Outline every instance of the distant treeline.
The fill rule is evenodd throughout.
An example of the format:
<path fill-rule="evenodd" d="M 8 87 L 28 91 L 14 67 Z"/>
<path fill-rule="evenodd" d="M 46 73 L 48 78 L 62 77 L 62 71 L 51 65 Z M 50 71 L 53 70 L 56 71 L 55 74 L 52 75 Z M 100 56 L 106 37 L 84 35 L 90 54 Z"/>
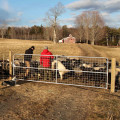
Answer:
<path fill-rule="evenodd" d="M 31 27 L 8 27 L 0 28 L 0 38 L 15 39 L 32 40 L 48 40 L 53 41 L 53 27 L 44 27 L 43 25 L 37 26 L 35 25 Z M 83 29 L 83 30 L 76 28 L 78 27 L 73 28 L 69 28 L 65 25 L 63 26 L 57 26 L 56 33 L 57 38 L 57 42 L 61 39 L 69 36 L 69 34 L 72 34 L 76 39 L 77 43 L 86 43 L 91 44 L 92 35 L 91 28 L 89 28 L 89 32 L 85 32 L 88 30 Z M 96 34 L 100 35 L 95 39 L 94 44 L 99 45 L 115 46 L 120 45 L 120 27 L 119 29 L 115 28 L 107 27 L 109 26 L 105 26 L 101 28 L 103 32 L 104 33 L 99 34 L 99 33 Z M 88 39 L 86 39 L 86 33 L 88 33 Z M 102 37 L 101 36 L 101 35 L 102 34 Z"/>

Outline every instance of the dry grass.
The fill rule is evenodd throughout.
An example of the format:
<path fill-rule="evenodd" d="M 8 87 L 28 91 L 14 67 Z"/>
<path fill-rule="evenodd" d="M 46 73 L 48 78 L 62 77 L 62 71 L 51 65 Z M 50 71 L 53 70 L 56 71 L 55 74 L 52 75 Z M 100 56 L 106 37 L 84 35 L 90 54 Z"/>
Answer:
<path fill-rule="evenodd" d="M 113 120 L 111 119 L 119 120 L 120 116 L 120 93 L 111 94 L 110 95 L 109 90 L 106 90 L 87 88 L 69 86 L 59 85 L 46 84 L 38 83 L 29 83 L 27 82 L 18 87 L 0 87 L 0 109 L 0 119 L 5 119 L 14 120 L 12 119 L 21 120 L 52 120 L 103 120 Z"/>
<path fill-rule="evenodd" d="M 0 85 L 0 120 L 7 120 L 5 119 L 14 120 L 119 120 L 120 118 L 120 93 L 119 91 L 115 92 L 117 93 L 111 94 L 109 90 L 97 89 L 89 88 L 75 87 L 71 86 L 57 85 L 37 83 L 28 82 L 24 82 L 22 83 L 18 83 L 22 85 L 18 87 L 4 87 Z M 98 46 L 93 46 L 85 44 L 53 44 L 53 42 L 43 41 L 16 40 L 14 40 L 0 39 L 0 43 L 1 47 L 0 52 L 1 56 L 0 57 L 2 60 L 2 54 L 6 54 L 5 55 L 7 59 L 9 50 L 11 50 L 13 54 L 18 53 L 24 53 L 24 51 L 28 48 L 33 45 L 36 47 L 34 54 L 39 54 L 43 51 L 43 47 L 47 45 L 54 55 L 80 56 L 98 56 L 111 58 L 114 57 L 118 60 L 120 60 L 119 53 L 120 48 L 113 48 Z M 2 82 L 1 80 L 0 83 Z"/>
<path fill-rule="evenodd" d="M 51 41 L 37 41 L 25 40 L 9 39 L 0 39 L 0 55 L 1 53 L 0 59 L 2 59 L 2 54 L 3 54 L 7 57 L 8 57 L 8 53 L 10 49 L 11 50 L 13 54 L 23 54 L 25 51 L 27 49 L 33 45 L 36 47 L 35 52 L 34 50 L 34 54 L 40 54 L 42 51 L 44 47 L 45 46 L 47 45 L 48 46 L 50 51 L 55 55 L 59 55 L 74 56 L 87 56 L 102 57 L 106 57 L 111 58 L 115 57 L 119 62 L 120 60 L 119 54 L 120 48 L 113 48 L 101 46 L 94 46 L 86 44 L 53 44 L 53 42 Z"/>

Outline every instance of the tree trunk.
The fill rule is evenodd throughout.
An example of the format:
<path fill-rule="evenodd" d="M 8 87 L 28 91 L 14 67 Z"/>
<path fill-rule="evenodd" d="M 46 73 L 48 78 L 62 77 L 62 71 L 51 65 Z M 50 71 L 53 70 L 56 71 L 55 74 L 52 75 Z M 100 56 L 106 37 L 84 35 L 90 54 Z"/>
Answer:
<path fill-rule="evenodd" d="M 120 37 L 119 35 L 118 45 L 120 45 Z"/>
<path fill-rule="evenodd" d="M 30 39 L 29 35 L 29 31 L 28 34 L 28 39 Z"/>
<path fill-rule="evenodd" d="M 54 27 L 54 32 L 53 39 L 54 45 L 56 42 L 56 31 Z"/>
<path fill-rule="evenodd" d="M 91 42 L 91 45 L 94 45 L 94 40 L 95 42 L 94 38 Z"/>
<path fill-rule="evenodd" d="M 108 46 L 109 45 L 108 42 L 108 37 L 106 37 L 107 45 Z"/>
<path fill-rule="evenodd" d="M 114 36 L 112 36 L 112 42 L 114 42 Z"/>
<path fill-rule="evenodd" d="M 80 36 L 79 38 L 79 42 L 81 43 L 82 42 L 82 38 Z"/>
<path fill-rule="evenodd" d="M 1 34 L 3 40 L 4 37 L 4 31 L 2 29 Z"/>
<path fill-rule="evenodd" d="M 88 39 L 88 34 L 87 32 L 87 37 L 86 42 L 88 45 L 88 41 L 89 37 Z"/>

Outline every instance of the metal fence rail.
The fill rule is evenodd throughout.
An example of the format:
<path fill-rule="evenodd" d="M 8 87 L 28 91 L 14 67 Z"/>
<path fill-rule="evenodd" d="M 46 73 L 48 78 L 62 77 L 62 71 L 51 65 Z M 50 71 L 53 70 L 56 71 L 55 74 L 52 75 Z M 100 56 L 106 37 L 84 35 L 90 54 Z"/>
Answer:
<path fill-rule="evenodd" d="M 43 67 L 43 66 L 40 61 L 40 58 L 44 56 L 42 56 L 38 54 L 33 54 L 32 56 L 32 60 L 29 67 L 26 66 L 24 59 L 25 54 L 15 54 L 13 57 L 13 75 L 16 76 L 18 80 L 23 80 L 39 82 L 51 83 L 60 84 L 70 85 L 81 86 L 91 87 L 102 88 L 107 88 L 108 86 L 108 59 L 104 57 L 94 57 L 76 56 L 67 56 L 53 55 L 54 59 L 52 59 L 49 61 L 50 67 Z M 27 69 L 29 72 L 27 79 L 25 79 L 25 76 Z M 46 61 L 51 58 L 49 57 L 51 56 L 44 55 L 45 58 L 46 56 Z"/>

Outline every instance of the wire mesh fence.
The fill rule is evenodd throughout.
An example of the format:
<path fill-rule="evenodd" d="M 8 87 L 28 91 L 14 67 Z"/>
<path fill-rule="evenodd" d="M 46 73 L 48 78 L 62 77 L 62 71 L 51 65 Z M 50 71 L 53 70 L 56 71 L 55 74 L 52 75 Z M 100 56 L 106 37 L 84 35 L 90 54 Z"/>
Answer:
<path fill-rule="evenodd" d="M 115 81 L 116 79 L 115 84 L 115 88 L 118 90 L 120 90 L 120 62 L 116 62 L 116 72 Z"/>
<path fill-rule="evenodd" d="M 9 55 L 5 54 L 7 55 L 2 54 L 4 55 L 1 55 L 0 64 L 0 80 L 3 79 L 5 79 L 9 77 Z"/>
<path fill-rule="evenodd" d="M 69 85 L 82 86 L 94 87 L 103 88 L 107 88 L 108 84 L 108 59 L 103 57 L 94 57 L 74 56 L 68 56 L 50 55 L 46 55 L 42 56 L 38 54 L 29 55 L 19 54 L 15 54 L 13 58 L 13 75 L 17 77 L 18 80 L 25 80 L 32 81 L 43 82 L 52 83 Z M 24 59 L 25 56 L 29 57 L 28 58 L 32 56 L 32 61 L 27 61 L 27 63 Z"/>

